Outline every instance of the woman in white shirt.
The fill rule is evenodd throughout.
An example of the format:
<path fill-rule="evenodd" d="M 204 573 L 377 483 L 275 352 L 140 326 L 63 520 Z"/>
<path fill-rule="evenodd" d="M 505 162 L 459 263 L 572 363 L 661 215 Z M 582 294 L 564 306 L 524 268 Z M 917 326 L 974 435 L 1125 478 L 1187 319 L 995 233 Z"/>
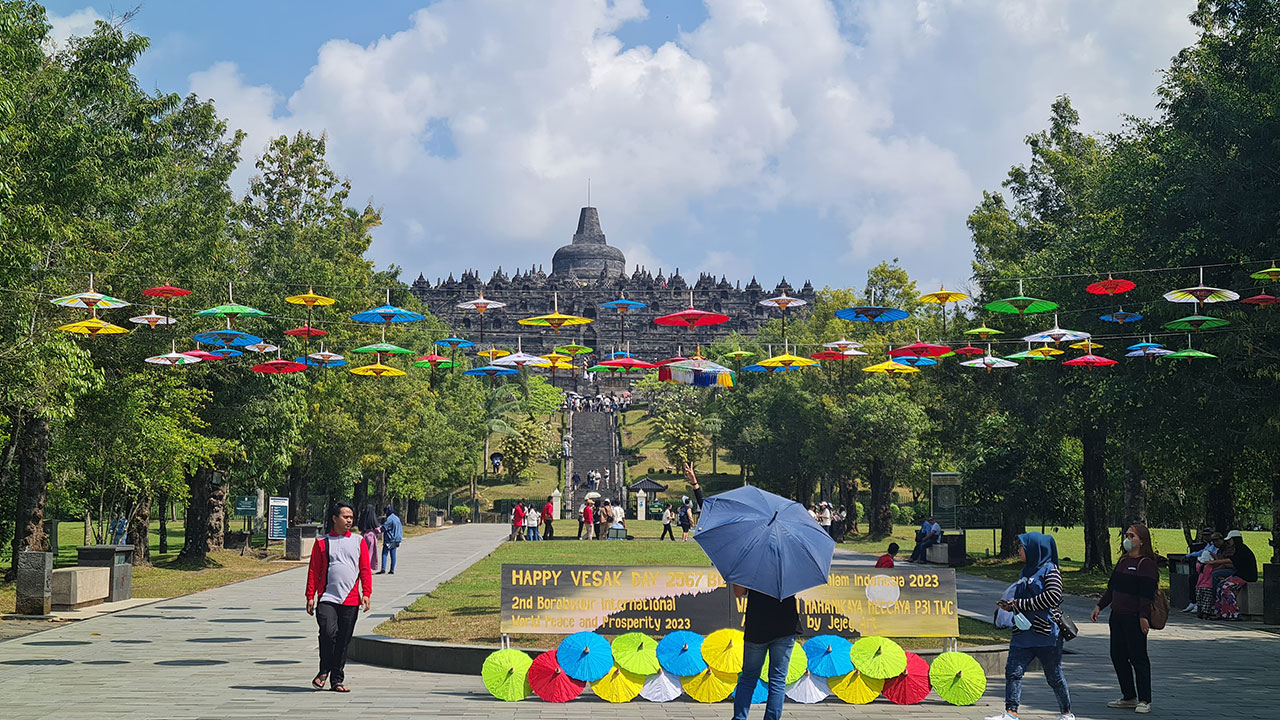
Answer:
<path fill-rule="evenodd" d="M 539 532 L 539 523 L 542 516 L 531 503 L 527 509 L 525 519 L 526 539 L 532 541 L 536 541 L 541 539 Z"/>

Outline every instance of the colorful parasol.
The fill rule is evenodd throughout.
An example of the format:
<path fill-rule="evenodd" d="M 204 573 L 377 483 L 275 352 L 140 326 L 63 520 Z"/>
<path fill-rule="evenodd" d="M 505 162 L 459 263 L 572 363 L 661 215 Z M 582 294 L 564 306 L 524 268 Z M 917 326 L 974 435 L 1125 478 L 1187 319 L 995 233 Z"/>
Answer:
<path fill-rule="evenodd" d="M 713 632 L 707 635 L 702 644 L 701 651 L 703 658 L 711 669 L 721 673 L 736 674 L 741 672 L 743 663 L 744 635 L 742 631 L 729 628 L 724 628 Z"/>
<path fill-rule="evenodd" d="M 528 675 L 533 662 L 526 653 L 518 649 L 506 648 L 491 653 L 483 663 L 481 676 L 486 687 L 495 698 L 506 701 L 520 701 L 533 693 L 528 680 Z"/>
<path fill-rule="evenodd" d="M 1073 349 L 1089 351 L 1093 349 L 1099 349 L 1105 346 L 1100 343 L 1094 342 L 1090 340 L 1079 341 L 1068 346 Z"/>
<path fill-rule="evenodd" d="M 490 348 L 476 352 L 477 356 L 487 358 L 491 363 L 497 359 L 511 354 L 510 351 L 494 348 Z"/>
<path fill-rule="evenodd" d="M 813 637 L 804 643 L 804 650 L 808 660 L 808 671 L 816 675 L 826 677 L 841 675 L 851 672 L 854 668 L 850 655 L 851 641 L 837 635 L 826 634 Z"/>
<path fill-rule="evenodd" d="M 201 362 L 201 359 L 190 355 L 176 352 L 176 345 L 171 343 L 171 352 L 166 354 L 149 357 L 145 359 L 146 363 L 168 366 L 195 364 Z"/>
<path fill-rule="evenodd" d="M 1022 315 L 1053 311 L 1058 308 L 1058 304 L 1051 301 L 1023 295 L 1023 281 L 1019 279 L 1019 295 L 994 301 L 985 305 L 986 310 L 1004 314 L 1015 314 Z"/>
<path fill-rule="evenodd" d="M 946 291 L 944 286 L 940 286 L 940 290 L 920 296 L 919 301 L 927 303 L 935 303 L 941 305 L 942 324 L 943 332 L 946 333 L 946 304 L 952 302 L 957 302 L 968 297 L 967 294 L 953 291 Z"/>
<path fill-rule="evenodd" d="M 951 347 L 944 345 L 921 342 L 918 328 L 916 342 L 890 350 L 888 354 L 892 357 L 907 356 L 930 358 L 939 358 L 952 354 Z"/>
<path fill-rule="evenodd" d="M 981 698 L 986 688 L 986 678 L 983 669 L 975 659 L 963 653 L 951 651 L 942 653 L 934 659 L 929 668 L 929 678 L 931 686 L 943 700 L 954 705 L 971 705 Z"/>
<path fill-rule="evenodd" d="M 229 348 L 221 348 L 215 350 L 209 351 L 213 354 L 225 359 L 243 356 L 241 355 L 245 354 L 241 351 Z"/>
<path fill-rule="evenodd" d="M 808 367 L 819 364 L 817 360 L 794 355 L 784 351 L 784 354 L 775 356 L 759 361 L 758 365 L 767 368 L 779 367 L 788 369 Z"/>
<path fill-rule="evenodd" d="M 1116 295 L 1125 293 L 1131 291 L 1136 287 L 1136 283 L 1126 279 L 1114 279 L 1109 275 L 1107 279 L 1095 282 L 1090 284 L 1084 289 L 1091 294 L 1100 295 Z"/>
<path fill-rule="evenodd" d="M 1196 315 L 1192 315 L 1175 320 L 1164 324 L 1163 327 L 1172 330 L 1185 330 L 1198 331 L 1204 329 L 1211 329 L 1226 326 L 1230 324 L 1227 320 L 1210 316 Z"/>
<path fill-rule="evenodd" d="M 661 670 L 646 679 L 639 695 L 650 702 L 669 702 L 678 698 L 683 692 L 680 676 L 670 673 L 665 670 Z"/>
<path fill-rule="evenodd" d="M 850 349 L 843 351 L 843 354 L 849 357 L 865 356 L 869 354 L 857 349 Z"/>
<path fill-rule="evenodd" d="M 89 275 L 89 291 L 53 299 L 49 301 L 56 306 L 96 310 L 97 309 L 114 309 L 128 306 L 132 303 L 123 300 L 98 293 L 93 290 L 93 274 Z"/>
<path fill-rule="evenodd" d="M 618 368 L 623 372 L 629 372 L 656 368 L 659 367 L 655 364 L 639 360 L 629 357 L 619 357 L 612 359 L 603 361 L 598 365 L 607 367 Z"/>
<path fill-rule="evenodd" d="M 439 346 L 448 347 L 455 350 L 459 348 L 469 348 L 475 345 L 473 342 L 462 338 L 454 337 L 449 337 L 435 341 L 435 344 Z"/>
<path fill-rule="evenodd" d="M 681 630 L 666 634 L 657 645 L 656 652 L 659 662 L 663 669 L 677 676 L 692 676 L 704 671 L 708 666 L 701 654 L 702 636 L 691 631 Z"/>
<path fill-rule="evenodd" d="M 572 634 L 564 638 L 556 650 L 556 659 L 562 669 L 571 677 L 580 681 L 595 682 L 606 676 L 613 667 L 613 660 L 610 645 L 604 638 L 595 632 L 584 631 Z"/>
<path fill-rule="evenodd" d="M 887 375 L 904 374 L 920 372 L 918 368 L 912 366 L 897 362 L 895 358 L 881 363 L 862 368 L 864 372 L 889 374 Z"/>
<path fill-rule="evenodd" d="M 987 354 L 987 351 L 981 350 L 983 349 L 970 345 L 955 349 L 954 353 L 961 355 L 980 355 Z"/>
<path fill-rule="evenodd" d="M 278 358 L 252 366 L 252 370 L 256 372 L 270 374 L 285 374 L 299 372 L 305 370 L 307 366 L 302 363 Z"/>
<path fill-rule="evenodd" d="M 842 361 L 851 358 L 843 352 L 836 350 L 823 350 L 823 351 L 812 353 L 809 357 L 816 360 L 823 361 Z"/>
<path fill-rule="evenodd" d="M 558 309 L 558 293 L 553 293 L 553 313 L 518 320 L 519 324 L 527 326 L 551 327 L 556 334 L 565 326 L 573 326 L 589 324 L 594 321 L 588 318 L 560 313 Z"/>
<path fill-rule="evenodd" d="M 1002 331 L 982 325 L 977 328 L 971 329 L 964 332 L 965 335 L 977 335 L 981 340 L 985 340 L 994 335 L 1004 334 Z"/>
<path fill-rule="evenodd" d="M 1280 266 L 1278 266 L 1273 262 L 1272 266 L 1268 268 L 1251 274 L 1249 277 L 1258 280 L 1269 280 L 1273 282 L 1280 280 Z"/>
<path fill-rule="evenodd" d="M 911 355 L 897 355 L 891 357 L 893 362 L 917 368 L 935 366 L 939 363 L 934 358 Z"/>
<path fill-rule="evenodd" d="M 1160 356 L 1160 359 L 1173 359 L 1171 360 L 1186 359 L 1189 364 L 1192 360 L 1203 359 L 1217 359 L 1217 356 L 1204 352 L 1196 350 L 1191 347 L 1191 336 L 1188 332 L 1187 339 L 1188 347 L 1182 350 L 1171 352 L 1165 355 Z"/>
<path fill-rule="evenodd" d="M 233 295 L 232 283 L 228 283 L 228 303 L 203 310 L 193 313 L 198 317 L 215 317 L 228 319 L 229 324 L 239 317 L 261 317 L 267 315 L 263 311 L 247 306 L 235 303 Z"/>
<path fill-rule="evenodd" d="M 620 344 L 625 345 L 625 316 L 629 310 L 646 308 L 648 306 L 644 303 L 627 299 L 624 293 L 616 300 L 606 302 L 601 305 L 602 308 L 617 310 L 619 315 L 620 329 Z"/>
<path fill-rule="evenodd" d="M 1076 367 L 1083 366 L 1092 369 L 1098 367 L 1104 367 L 1114 365 L 1118 363 L 1116 360 L 1096 355 L 1091 352 L 1086 354 L 1063 362 L 1063 365 Z"/>
<path fill-rule="evenodd" d="M 851 321 L 883 323 L 892 322 L 904 319 L 909 316 L 908 312 L 901 309 L 875 305 L 875 294 L 874 289 L 871 294 L 871 301 L 869 305 L 851 307 L 838 310 L 834 313 L 839 318 Z"/>
<path fill-rule="evenodd" d="M 1030 355 L 1037 355 L 1043 357 L 1050 357 L 1064 354 L 1065 351 L 1055 348 L 1050 348 L 1047 343 L 1043 346 L 1038 348 L 1031 349 L 1027 351 Z"/>
<path fill-rule="evenodd" d="M 790 685 L 798 681 L 807 671 L 808 662 L 806 653 L 804 652 L 802 643 L 797 641 L 794 645 L 789 660 L 786 677 L 785 684 Z M 768 652 L 766 652 L 766 659 L 761 669 L 760 678 L 765 684 L 769 681 L 769 669 Z"/>
<path fill-rule="evenodd" d="M 886 637 L 871 636 L 861 638 L 852 644 L 851 658 L 856 669 L 869 677 L 883 679 L 894 677 L 906 670 L 906 658 L 904 650 L 894 641 Z"/>
<path fill-rule="evenodd" d="M 573 356 L 584 354 L 588 354 L 593 352 L 593 348 L 578 344 L 571 343 L 554 348 L 555 352 L 558 353 Z"/>
<path fill-rule="evenodd" d="M 177 322 L 175 318 L 170 317 L 156 313 L 153 307 L 151 312 L 143 315 L 131 317 L 130 321 L 136 324 L 145 324 L 152 328 L 155 328 L 160 325 L 171 325 Z"/>
<path fill-rule="evenodd" d="M 387 355 L 396 354 L 412 354 L 412 350 L 384 342 L 379 342 L 350 350 L 354 353 L 369 354 Z"/>
<path fill-rule="evenodd" d="M 841 339 L 823 344 L 823 347 L 837 350 L 843 352 L 852 349 L 860 348 L 864 346 L 862 343 L 846 339 L 847 338 L 841 338 Z"/>
<path fill-rule="evenodd" d="M 695 309 L 693 301 L 693 291 L 690 290 L 690 304 L 687 309 L 655 318 L 654 322 L 659 325 L 667 326 L 686 327 L 692 331 L 694 327 L 721 324 L 731 320 L 728 315 Z"/>
<path fill-rule="evenodd" d="M 1030 348 L 1030 344 L 1028 344 L 1028 349 L 1020 352 L 1015 353 L 1005 356 L 1005 359 L 1012 360 L 1027 360 L 1044 361 L 1051 360 L 1051 353 L 1063 354 L 1063 351 L 1050 348 L 1040 348 L 1034 349 Z M 1050 352 L 1048 354 L 1044 353 L 1046 349 Z"/>
<path fill-rule="evenodd" d="M 689 359 L 681 355 L 671 357 L 661 360 L 655 361 L 654 365 L 661 367 L 669 365 L 674 363 L 686 361 Z"/>
<path fill-rule="evenodd" d="M 854 704 L 866 704 L 878 697 L 883 687 L 884 681 L 880 679 L 872 678 L 857 669 L 847 674 L 827 678 L 827 684 L 832 693 L 847 703 Z"/>
<path fill-rule="evenodd" d="M 619 358 L 634 358 L 635 354 L 625 351 L 614 351 L 603 356 L 603 359 L 608 360 Z"/>
<path fill-rule="evenodd" d="M 283 331 L 283 334 L 294 337 L 300 337 L 307 339 L 326 336 L 328 332 L 318 328 L 313 327 L 308 324 L 304 326 Z"/>
<path fill-rule="evenodd" d="M 1105 315 L 1100 316 L 1100 320 L 1119 324 L 1123 324 L 1140 321 L 1143 316 L 1138 313 L 1124 311 L 1122 307 L 1116 311 Z"/>
<path fill-rule="evenodd" d="M 615 666 L 602 678 L 591 682 L 590 686 L 593 693 L 608 702 L 619 703 L 629 702 L 637 696 L 644 685 L 645 679 L 643 675 L 632 673 Z"/>
<path fill-rule="evenodd" d="M 779 296 L 759 301 L 760 306 L 777 308 L 781 311 L 782 325 L 782 339 L 786 344 L 786 310 L 791 307 L 799 307 L 809 304 L 805 300 L 788 296 L 785 291 Z"/>
<path fill-rule="evenodd" d="M 285 297 L 285 301 L 290 304 L 303 305 L 309 308 L 329 306 L 335 304 L 335 299 L 316 294 L 309 288 L 307 293 Z"/>
<path fill-rule="evenodd" d="M 383 324 L 413 322 L 425 319 L 423 314 L 407 310 L 388 304 L 352 315 L 350 319 L 356 322 L 371 324 Z"/>
<path fill-rule="evenodd" d="M 92 338 L 101 335 L 125 334 L 129 332 L 126 328 L 120 327 L 95 317 L 61 326 L 59 330 L 76 334 L 88 335 Z"/>
<path fill-rule="evenodd" d="M 448 369 L 453 367 L 457 364 L 451 359 L 432 353 L 416 358 L 412 366 L 422 368 L 429 367 L 433 369 Z"/>
<path fill-rule="evenodd" d="M 383 364 L 380 361 L 373 364 L 354 367 L 349 370 L 352 374 L 363 376 L 371 376 L 377 379 L 384 377 L 399 377 L 407 374 L 402 370 Z"/>
<path fill-rule="evenodd" d="M 1016 367 L 1017 363 L 1007 359 L 996 357 L 990 354 L 990 346 L 982 358 L 960 362 L 960 365 L 968 367 L 982 367 L 986 369 L 988 373 L 993 369 L 1001 369 L 1005 368 Z"/>
<path fill-rule="evenodd" d="M 713 703 L 723 701 L 733 693 L 737 680 L 737 673 L 728 673 L 719 671 L 709 668 L 692 676 L 684 677 L 682 683 L 685 692 L 696 701 L 704 703 Z"/>
<path fill-rule="evenodd" d="M 786 696 L 793 701 L 805 704 L 812 704 L 821 702 L 831 695 L 830 689 L 825 678 L 811 673 L 805 673 L 796 683 L 787 690 Z"/>
<path fill-rule="evenodd" d="M 494 380 L 498 376 L 514 375 L 519 373 L 518 369 L 511 367 L 505 367 L 493 365 L 487 365 L 465 370 L 462 374 L 472 376 L 484 376 Z"/>
<path fill-rule="evenodd" d="M 143 296 L 168 299 L 190 295 L 192 291 L 166 284 L 160 286 L 149 288 L 142 291 Z"/>
<path fill-rule="evenodd" d="M 259 342 L 259 343 L 243 346 L 243 349 L 249 351 L 259 353 L 268 353 L 278 351 L 280 348 L 272 344 L 265 342 Z"/>
<path fill-rule="evenodd" d="M 321 367 L 339 367 L 347 364 L 346 360 L 341 355 L 334 353 L 325 351 L 322 343 L 320 351 L 308 354 L 301 362 L 305 362 L 307 365 Z"/>
<path fill-rule="evenodd" d="M 264 339 L 260 337 L 229 328 L 199 333 L 192 337 L 196 342 L 224 347 L 245 347 L 262 343 Z"/>
<path fill-rule="evenodd" d="M 220 355 L 215 355 L 197 347 L 196 349 L 183 352 L 182 354 L 190 356 L 199 360 L 208 362 L 222 359 Z"/>
<path fill-rule="evenodd" d="M 768 367 L 757 364 L 752 364 L 741 368 L 742 371 L 751 372 L 758 372 L 771 373 L 797 370 L 801 370 L 804 368 L 792 366 L 788 367 L 780 366 L 774 366 Z"/>
<path fill-rule="evenodd" d="M 886 680 L 883 685 L 882 694 L 887 700 L 900 705 L 916 704 L 921 702 L 929 695 L 931 688 L 929 677 L 929 665 L 924 659 L 914 653 L 906 652 L 907 662 L 906 670 L 900 675 Z"/>
<path fill-rule="evenodd" d="M 753 686 L 750 701 L 751 704 L 760 704 L 765 702 L 768 697 L 768 686 L 764 681 L 757 679 Z M 734 691 L 730 697 L 736 697 L 736 686 Z"/>
<path fill-rule="evenodd" d="M 1242 303 L 1253 305 L 1260 309 L 1280 302 L 1280 298 L 1268 294 L 1264 292 L 1241 300 Z"/>
<path fill-rule="evenodd" d="M 522 338 L 518 338 L 518 347 L 516 353 L 503 355 L 500 359 L 493 360 L 492 364 L 499 366 L 513 367 L 520 369 L 526 366 L 535 367 L 550 367 L 551 363 L 540 356 L 524 353 L 522 349 Z"/>
<path fill-rule="evenodd" d="M 567 702 L 579 696 L 586 687 L 586 683 L 569 677 L 558 664 L 554 650 L 542 653 L 533 659 L 527 671 L 527 682 L 532 692 L 545 701 L 558 703 Z"/>
<path fill-rule="evenodd" d="M 1239 299 L 1239 294 L 1227 289 L 1209 287 L 1204 285 L 1203 268 L 1199 269 L 1200 284 L 1194 287 L 1180 289 L 1171 291 L 1162 296 L 1170 302 L 1187 303 L 1195 303 L 1199 306 L 1208 303 L 1233 301 Z"/>
<path fill-rule="evenodd" d="M 661 668 L 656 652 L 657 640 L 642 632 L 633 632 L 616 637 L 613 642 L 611 648 L 616 666 L 626 671 L 637 675 L 646 676 L 659 672 Z"/>
<path fill-rule="evenodd" d="M 1056 345 L 1063 341 L 1072 342 L 1087 339 L 1092 336 L 1088 332 L 1067 330 L 1059 327 L 1057 314 L 1055 312 L 1055 325 L 1051 329 L 1023 337 L 1023 340 L 1030 342 L 1052 342 Z"/>

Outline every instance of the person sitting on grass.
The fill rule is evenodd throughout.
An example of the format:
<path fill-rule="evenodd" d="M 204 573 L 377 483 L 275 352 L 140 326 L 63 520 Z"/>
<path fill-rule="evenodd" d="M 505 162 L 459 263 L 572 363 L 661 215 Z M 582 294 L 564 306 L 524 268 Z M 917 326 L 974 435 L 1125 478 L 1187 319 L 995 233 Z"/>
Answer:
<path fill-rule="evenodd" d="M 878 568 L 894 568 L 895 564 L 894 558 L 901 548 L 896 542 L 892 542 L 888 545 L 886 553 L 878 558 L 875 567 Z"/>

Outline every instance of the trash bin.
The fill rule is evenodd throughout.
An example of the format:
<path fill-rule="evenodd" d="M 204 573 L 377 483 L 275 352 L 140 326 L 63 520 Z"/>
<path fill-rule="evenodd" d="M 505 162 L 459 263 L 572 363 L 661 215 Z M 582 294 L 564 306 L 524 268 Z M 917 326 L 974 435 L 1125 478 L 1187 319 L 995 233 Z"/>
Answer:
<path fill-rule="evenodd" d="M 434 528 L 439 528 L 444 527 L 446 519 L 446 511 L 442 510 L 435 510 L 431 512 L 429 520 L 429 527 Z"/>
<path fill-rule="evenodd" d="M 78 565 L 89 567 L 111 567 L 110 582 L 110 590 L 105 602 L 118 602 L 132 598 L 132 562 L 134 549 L 132 545 L 90 545 L 88 546 L 77 546 Z"/>
<path fill-rule="evenodd" d="M 1194 573 L 1192 561 L 1188 560 L 1185 556 L 1169 556 L 1170 579 L 1169 598 L 1171 608 L 1179 610 L 1186 607 L 1194 601 L 1191 579 Z"/>
<path fill-rule="evenodd" d="M 316 540 L 319 536 L 321 529 L 320 524 L 298 524 L 286 529 L 285 548 L 285 559 L 296 561 L 309 559 Z"/>
<path fill-rule="evenodd" d="M 1263 623 L 1269 625 L 1280 625 L 1280 564 L 1266 563 L 1263 566 Z"/>

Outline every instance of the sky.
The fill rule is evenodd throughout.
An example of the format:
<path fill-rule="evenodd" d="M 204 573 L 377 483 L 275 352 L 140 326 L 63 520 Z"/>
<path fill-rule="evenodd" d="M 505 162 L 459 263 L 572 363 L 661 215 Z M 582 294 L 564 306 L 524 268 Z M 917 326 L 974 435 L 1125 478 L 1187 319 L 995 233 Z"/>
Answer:
<path fill-rule="evenodd" d="M 973 251 L 965 221 L 986 190 L 998 190 L 1010 167 L 1029 160 L 1024 138 L 1044 128 L 1055 97 L 1069 95 L 1088 133 L 1122 130 L 1126 116 L 1154 115 L 1155 90 L 1172 56 L 1194 41 L 1191 0 L 473 0 L 346 2 L 323 0 L 143 2 L 129 27 L 153 42 L 135 70 L 143 87 L 213 99 L 220 113 L 248 136 L 233 183 L 242 192 L 268 139 L 300 130 L 327 134 L 330 163 L 352 183 L 352 203 L 384 209 L 370 252 L 378 265 L 397 264 L 408 281 L 422 273 L 431 281 L 474 268 L 483 276 L 541 264 L 548 273 L 553 251 L 570 240 L 589 189 L 609 242 L 625 251 L 629 273 L 636 264 L 693 279 L 702 271 L 742 281 L 860 287 L 870 266 L 896 258 L 924 290 L 967 285 Z M 95 21 L 134 6 L 47 1 L 56 40 L 87 32 Z"/>

